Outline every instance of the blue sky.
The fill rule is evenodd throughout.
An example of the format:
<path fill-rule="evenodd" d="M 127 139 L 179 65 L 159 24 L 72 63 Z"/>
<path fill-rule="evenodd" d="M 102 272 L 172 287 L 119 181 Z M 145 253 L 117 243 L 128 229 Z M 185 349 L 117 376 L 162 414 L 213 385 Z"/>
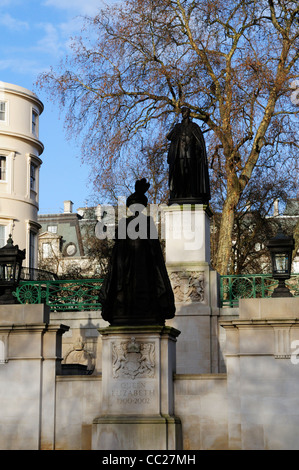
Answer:
<path fill-rule="evenodd" d="M 58 109 L 48 96 L 35 87 L 36 79 L 40 73 L 57 64 L 68 52 L 69 38 L 80 32 L 83 20 L 82 15 L 95 15 L 99 7 L 103 6 L 103 1 L 97 0 L 0 0 L 0 24 L 1 28 L 0 59 L 0 81 L 16 84 L 35 92 L 44 104 L 45 109 L 40 119 L 40 139 L 46 147 L 41 157 L 43 161 L 40 177 L 40 213 L 59 212 L 63 210 L 63 201 L 71 199 L 74 204 L 74 210 L 85 205 L 94 203 L 92 185 L 90 181 L 90 169 L 81 162 L 78 146 L 73 142 L 67 140 L 64 128 L 63 115 L 59 118 Z M 106 0 L 108 4 L 113 1 Z"/>

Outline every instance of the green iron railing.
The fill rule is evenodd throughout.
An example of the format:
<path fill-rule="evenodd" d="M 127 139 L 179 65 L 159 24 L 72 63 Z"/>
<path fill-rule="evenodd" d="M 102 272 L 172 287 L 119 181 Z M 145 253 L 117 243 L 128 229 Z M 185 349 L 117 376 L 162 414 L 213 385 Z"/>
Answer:
<path fill-rule="evenodd" d="M 273 291 L 278 284 L 278 281 L 274 280 L 270 274 L 260 275 L 228 275 L 220 276 L 220 303 L 221 307 L 238 307 L 240 298 L 264 298 L 271 297 Z M 291 278 L 286 283 L 291 292 L 294 296 L 299 296 L 299 274 L 292 274 Z"/>
<path fill-rule="evenodd" d="M 78 280 L 57 280 L 35 281 L 21 281 L 14 294 L 19 303 L 24 304 L 30 304 L 45 303 L 54 311 L 73 311 L 96 310 L 100 309 L 101 305 L 99 301 L 99 291 L 102 285 L 103 279 L 82 279 Z M 240 298 L 264 298 L 271 297 L 273 291 L 277 284 L 270 274 L 260 275 L 232 275 L 220 276 L 220 307 L 238 307 Z M 299 274 L 293 274 L 290 279 L 286 283 L 294 296 L 299 296 Z"/>
<path fill-rule="evenodd" d="M 44 303 L 48 305 L 52 311 L 74 311 L 95 310 L 100 309 L 101 305 L 99 301 L 99 291 L 101 288 L 103 279 L 81 279 L 79 280 L 61 280 L 39 281 L 21 281 L 14 294 L 18 302 L 22 304 L 33 304 Z"/>

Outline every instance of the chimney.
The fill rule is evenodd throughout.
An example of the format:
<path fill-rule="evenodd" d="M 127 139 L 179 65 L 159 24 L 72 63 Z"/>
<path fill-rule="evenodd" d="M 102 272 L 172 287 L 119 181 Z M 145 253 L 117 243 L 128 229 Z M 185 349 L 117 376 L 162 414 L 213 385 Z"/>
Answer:
<path fill-rule="evenodd" d="M 278 216 L 279 214 L 279 201 L 277 198 L 274 202 L 274 216 Z"/>
<path fill-rule="evenodd" d="M 64 201 L 64 213 L 72 213 L 73 207 L 73 202 L 70 200 L 66 201 Z"/>

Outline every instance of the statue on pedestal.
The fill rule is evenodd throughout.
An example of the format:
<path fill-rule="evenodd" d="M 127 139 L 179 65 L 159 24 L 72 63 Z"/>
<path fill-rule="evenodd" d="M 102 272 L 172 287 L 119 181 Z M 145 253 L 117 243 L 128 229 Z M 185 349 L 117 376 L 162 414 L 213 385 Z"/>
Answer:
<path fill-rule="evenodd" d="M 174 318 L 175 310 L 174 297 L 164 260 L 162 251 L 155 225 L 151 217 L 147 216 L 145 209 L 147 205 L 147 198 L 144 193 L 149 189 L 149 184 L 144 178 L 135 183 L 135 192 L 127 198 L 127 207 L 131 208 L 133 215 L 125 219 L 120 219 L 108 272 L 100 292 L 100 301 L 102 305 L 102 318 L 114 326 L 143 325 L 164 325 L 166 319 Z M 119 236 L 120 232 L 124 233 L 123 227 L 125 226 L 125 236 Z"/>
<path fill-rule="evenodd" d="M 176 125 L 171 132 L 166 136 L 170 143 L 168 154 L 169 174 L 170 204 L 174 203 L 183 204 L 208 204 L 210 199 L 210 188 L 206 150 L 203 134 L 199 126 L 191 121 L 189 108 L 184 107 L 181 112 L 183 118 L 182 122 Z"/>

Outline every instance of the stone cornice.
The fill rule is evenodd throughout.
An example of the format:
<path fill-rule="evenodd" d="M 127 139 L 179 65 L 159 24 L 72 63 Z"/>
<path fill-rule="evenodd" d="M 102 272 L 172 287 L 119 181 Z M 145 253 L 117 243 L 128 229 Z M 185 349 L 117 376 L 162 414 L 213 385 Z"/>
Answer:
<path fill-rule="evenodd" d="M 39 111 L 41 115 L 44 109 L 44 105 L 43 104 L 40 100 L 34 93 L 27 89 L 16 85 L 12 85 L 8 83 L 3 83 L 2 81 L 2 89 L 5 93 L 20 96 L 27 99 L 31 102 L 35 103 L 35 105 L 39 107 Z"/>
<path fill-rule="evenodd" d="M 42 154 L 44 150 L 44 146 L 41 141 L 32 137 L 28 135 L 22 134 L 17 133 L 6 130 L 5 131 L 1 130 L 0 131 L 0 136 L 5 136 L 15 138 L 24 141 L 37 148 L 39 152 L 39 156 L 40 155 Z"/>
<path fill-rule="evenodd" d="M 272 327 L 285 325 L 290 326 L 295 326 L 299 327 L 299 318 L 282 318 L 276 319 L 251 319 L 245 320 L 247 319 L 239 320 L 221 320 L 219 323 L 222 327 L 227 328 L 246 328 L 254 326 L 255 327 L 265 327 L 270 326 Z"/>

